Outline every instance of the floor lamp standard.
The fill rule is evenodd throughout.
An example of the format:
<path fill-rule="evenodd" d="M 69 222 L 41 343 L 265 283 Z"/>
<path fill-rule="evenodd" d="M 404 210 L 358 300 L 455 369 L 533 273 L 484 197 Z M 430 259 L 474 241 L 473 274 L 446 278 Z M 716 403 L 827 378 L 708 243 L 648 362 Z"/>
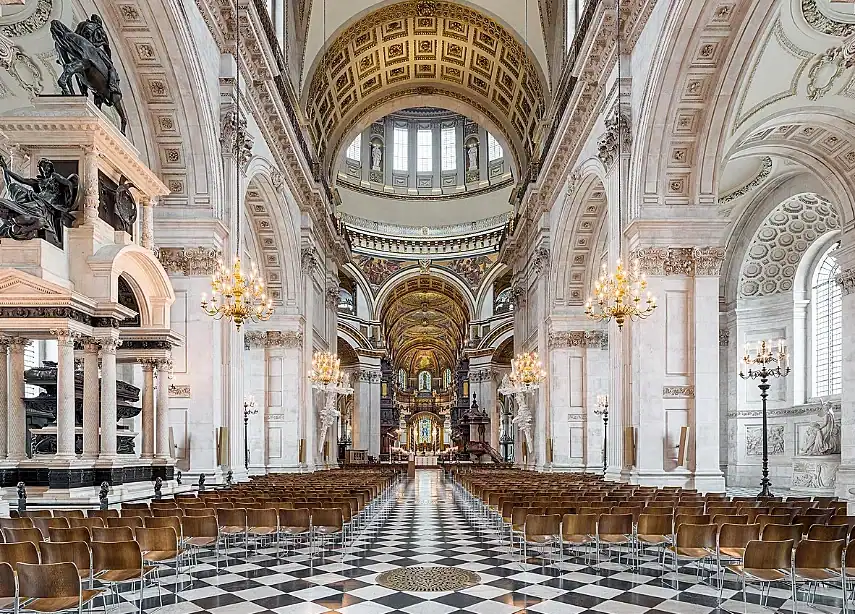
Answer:
<path fill-rule="evenodd" d="M 762 469 L 761 490 L 757 498 L 772 497 L 770 486 L 768 467 L 767 399 L 770 386 L 769 379 L 777 377 L 785 377 L 790 371 L 788 364 L 788 357 L 784 340 L 778 340 L 777 352 L 772 350 L 773 341 L 762 341 L 758 344 L 752 343 L 746 344 L 739 376 L 744 379 L 759 379 L 760 382 L 758 386 L 761 392 L 762 408 Z"/>
<path fill-rule="evenodd" d="M 602 454 L 603 460 L 603 476 L 605 477 L 607 470 L 607 453 L 608 431 L 609 399 L 609 395 L 597 395 L 597 407 L 594 411 L 595 415 L 601 416 L 603 423 L 603 450 Z"/>

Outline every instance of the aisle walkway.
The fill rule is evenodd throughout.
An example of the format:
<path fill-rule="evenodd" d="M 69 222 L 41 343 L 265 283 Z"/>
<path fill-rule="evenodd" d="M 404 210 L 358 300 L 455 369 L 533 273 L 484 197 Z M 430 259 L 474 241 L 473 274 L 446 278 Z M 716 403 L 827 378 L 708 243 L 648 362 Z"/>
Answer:
<path fill-rule="evenodd" d="M 477 521 L 470 523 L 465 512 L 465 500 L 459 488 L 442 478 L 441 471 L 419 470 L 414 480 L 401 482 L 387 506 L 387 515 L 365 529 L 342 553 L 315 559 L 311 565 L 305 550 L 277 561 L 274 549 L 264 549 L 245 558 L 243 548 L 231 550 L 220 562 L 220 575 L 215 574 L 212 559 L 194 568 L 192 586 L 184 585 L 177 596 L 166 589 L 174 589 L 175 577 L 164 577 L 164 608 L 158 611 L 163 614 L 210 612 L 217 614 L 320 614 L 330 612 L 346 614 L 386 614 L 394 611 L 409 614 L 511 614 L 516 612 L 550 614 L 640 614 L 644 612 L 665 612 L 673 614 L 706 614 L 719 611 L 717 589 L 698 582 L 694 568 L 681 569 L 679 590 L 674 589 L 674 573 L 660 568 L 653 555 L 648 557 L 637 573 L 616 558 L 591 568 L 581 558 L 545 565 L 535 557 L 524 563 L 494 532 Z M 468 569 L 480 575 L 480 584 L 457 592 L 409 593 L 378 586 L 377 574 L 400 567 L 438 565 Z M 772 612 L 777 606 L 789 611 L 788 589 L 771 589 L 767 611 L 757 605 L 757 593 L 750 594 L 748 613 Z M 736 582 L 725 582 L 723 607 L 732 612 L 744 612 L 744 603 L 729 598 L 739 595 Z M 151 612 L 160 605 L 155 592 L 147 590 L 144 608 Z M 827 612 L 840 612 L 840 601 L 817 598 Z M 129 601 L 113 612 L 133 612 L 134 604 Z"/>

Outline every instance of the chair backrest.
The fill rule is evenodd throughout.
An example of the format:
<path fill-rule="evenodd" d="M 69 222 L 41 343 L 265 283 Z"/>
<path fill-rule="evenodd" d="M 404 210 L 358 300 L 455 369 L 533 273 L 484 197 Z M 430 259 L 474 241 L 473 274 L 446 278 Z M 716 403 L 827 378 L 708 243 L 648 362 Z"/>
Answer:
<path fill-rule="evenodd" d="M 176 507 L 166 507 L 162 508 L 152 508 L 152 517 L 182 517 L 185 515 L 183 509 Z"/>
<path fill-rule="evenodd" d="M 178 545 L 179 535 L 172 527 L 162 527 L 158 528 L 141 528 L 136 531 L 136 540 L 143 551 L 153 551 L 178 552 Z"/>
<path fill-rule="evenodd" d="M 84 511 L 79 509 L 62 509 L 53 511 L 54 517 L 79 518 L 84 518 L 85 516 Z"/>
<path fill-rule="evenodd" d="M 311 512 L 312 525 L 316 527 L 322 526 L 343 528 L 343 521 L 342 510 L 339 508 L 313 508 Z"/>
<path fill-rule="evenodd" d="M 79 570 L 89 570 L 91 567 L 91 555 L 88 543 L 81 541 L 62 542 L 56 541 L 42 543 L 40 547 L 41 563 L 58 563 L 67 562 L 74 563 Z"/>
<path fill-rule="evenodd" d="M 167 500 L 165 501 L 153 501 L 150 503 L 150 507 L 153 511 L 155 508 L 164 509 L 171 509 L 179 507 L 175 500 Z"/>
<path fill-rule="evenodd" d="M 285 509 L 279 508 L 279 525 L 282 527 L 298 527 L 308 529 L 310 526 L 310 510 L 306 508 L 290 509 Z"/>
<path fill-rule="evenodd" d="M 217 517 L 220 527 L 246 527 L 246 508 L 240 508 L 230 509 L 226 508 L 217 508 Z"/>
<path fill-rule="evenodd" d="M 6 562 L 0 562 L 0 598 L 14 598 L 17 594 L 17 590 L 15 573 L 10 564 Z"/>
<path fill-rule="evenodd" d="M 87 544 L 91 543 L 91 535 L 89 529 L 85 527 L 59 528 L 50 527 L 49 532 L 50 542 L 83 542 Z"/>
<path fill-rule="evenodd" d="M 142 553 L 139 544 L 135 541 L 113 542 L 103 542 L 93 541 L 91 545 L 92 551 L 93 571 L 97 573 L 105 570 L 117 570 L 142 569 Z"/>
<path fill-rule="evenodd" d="M 39 557 L 38 551 L 34 543 L 27 541 L 26 542 L 10 543 L 0 543 L 0 562 L 5 562 L 11 565 L 13 569 L 17 569 L 18 563 L 39 563 Z"/>
<path fill-rule="evenodd" d="M 599 517 L 598 530 L 598 535 L 628 535 L 632 534 L 633 515 L 630 513 L 626 514 L 622 513 L 612 513 L 610 514 L 604 514 Z"/>
<path fill-rule="evenodd" d="M 794 542 L 792 539 L 771 541 L 752 540 L 747 544 L 744 556 L 744 567 L 747 569 L 789 569 L 791 566 L 791 558 Z"/>
<path fill-rule="evenodd" d="M 779 541 L 792 540 L 795 544 L 801 539 L 803 531 L 803 525 L 799 524 L 768 524 L 762 529 L 761 536 L 762 541 Z"/>
<path fill-rule="evenodd" d="M 849 532 L 849 527 L 845 525 L 823 525 L 815 524 L 810 527 L 807 537 L 809 540 L 834 541 L 842 539 L 847 540 Z"/>
<path fill-rule="evenodd" d="M 134 530 L 129 527 L 113 527 L 109 528 L 94 528 L 91 530 L 92 538 L 92 542 L 112 542 L 133 541 L 134 537 Z"/>
<path fill-rule="evenodd" d="M 567 514 L 563 516 L 561 529 L 563 535 L 567 537 L 572 536 L 592 536 L 596 535 L 597 529 L 597 514 Z"/>
<path fill-rule="evenodd" d="M 686 524 L 703 525 L 708 524 L 712 521 L 708 514 L 676 514 L 675 519 L 675 528 L 679 528 L 680 524 Z"/>
<path fill-rule="evenodd" d="M 179 538 L 183 538 L 183 526 L 185 519 L 174 516 L 169 516 L 165 517 L 147 517 L 143 519 L 145 528 L 171 528 Z"/>
<path fill-rule="evenodd" d="M 559 537 L 562 523 L 562 517 L 558 515 L 527 515 L 524 528 L 526 537 L 535 536 L 550 536 Z"/>
<path fill-rule="evenodd" d="M 637 532 L 640 535 L 656 535 L 667 536 L 672 534 L 673 528 L 673 518 L 671 515 L 657 514 L 641 514 L 638 519 Z"/>
<path fill-rule="evenodd" d="M 42 533 L 43 539 L 49 539 L 49 530 L 51 527 L 58 528 L 68 528 L 69 526 L 68 519 L 63 517 L 42 517 L 33 519 L 34 526 Z"/>
<path fill-rule="evenodd" d="M 760 539 L 761 529 L 760 524 L 735 524 L 728 523 L 720 525 L 718 541 L 719 548 L 723 547 L 734 548 L 745 548 L 750 541 Z"/>
<path fill-rule="evenodd" d="M 183 519 L 182 524 L 183 538 L 199 537 L 208 538 L 215 538 L 219 536 L 219 527 L 215 516 L 211 515 L 207 516 L 188 516 Z"/>
<path fill-rule="evenodd" d="M 90 531 L 95 528 L 104 528 L 104 520 L 100 518 L 69 518 L 70 527 L 87 527 Z"/>
<path fill-rule="evenodd" d="M 712 517 L 712 523 L 720 527 L 726 524 L 748 524 L 748 515 L 728 514 L 717 514 Z"/>
<path fill-rule="evenodd" d="M 278 517 L 277 510 L 272 508 L 266 508 L 264 509 L 247 509 L 247 524 L 249 527 L 264 528 L 278 528 Z M 349 504 L 346 504 L 348 508 L 349 510 Z"/>
<path fill-rule="evenodd" d="M 803 539 L 796 545 L 794 564 L 795 569 L 823 569 L 840 570 L 843 558 L 843 552 L 846 545 L 846 539 L 826 540 Z"/>
<path fill-rule="evenodd" d="M 847 515 L 835 515 L 829 520 L 828 524 L 835 525 L 847 525 L 850 529 L 855 528 L 855 516 Z"/>
<path fill-rule="evenodd" d="M 53 517 L 52 511 L 48 510 L 29 510 L 22 513 L 20 517 L 39 518 L 48 518 Z"/>
<path fill-rule="evenodd" d="M 22 563 L 18 565 L 17 573 L 20 598 L 62 598 L 79 597 L 81 593 L 81 583 L 77 568 L 73 563 L 65 562 L 61 563 L 41 564 Z"/>
<path fill-rule="evenodd" d="M 715 524 L 705 524 L 683 523 L 678 525 L 676 529 L 675 542 L 676 546 L 682 548 L 705 548 L 714 549 L 716 546 L 716 535 L 718 528 Z"/>
<path fill-rule="evenodd" d="M 122 510 L 150 510 L 149 504 L 145 502 L 140 502 L 136 503 L 122 503 Z"/>
<path fill-rule="evenodd" d="M 44 538 L 41 531 L 35 528 L 23 528 L 19 529 L 3 529 L 3 533 L 6 543 L 25 542 L 31 542 L 36 545 L 45 539 Z"/>
<path fill-rule="evenodd" d="M 27 517 L 22 517 L 18 518 L 0 518 L 0 530 L 10 528 L 18 529 L 21 528 L 33 528 L 34 524 L 32 519 Z"/>
<path fill-rule="evenodd" d="M 216 517 L 216 513 L 214 509 L 205 507 L 201 508 L 184 508 L 184 518 L 193 517 L 198 517 L 207 516 Z"/>
<path fill-rule="evenodd" d="M 129 527 L 133 529 L 139 528 L 144 526 L 142 517 L 136 516 L 132 516 L 128 517 L 106 518 L 108 528 L 119 527 Z"/>
<path fill-rule="evenodd" d="M 120 515 L 118 509 L 109 509 L 105 510 L 87 510 L 87 517 L 92 518 L 100 518 L 104 519 L 114 517 L 112 518 L 116 518 Z"/>
<path fill-rule="evenodd" d="M 122 509 L 120 514 L 122 518 L 137 517 L 149 517 L 153 515 L 152 511 L 148 508 L 140 508 L 138 509 Z"/>

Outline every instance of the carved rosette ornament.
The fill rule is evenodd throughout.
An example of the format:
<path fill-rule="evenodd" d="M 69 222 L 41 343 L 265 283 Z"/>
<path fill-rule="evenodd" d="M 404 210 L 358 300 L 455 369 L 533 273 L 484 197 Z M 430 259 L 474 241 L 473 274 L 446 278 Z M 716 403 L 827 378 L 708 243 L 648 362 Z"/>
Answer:
<path fill-rule="evenodd" d="M 719 330 L 719 343 L 720 347 L 725 347 L 729 346 L 729 330 Z"/>
<path fill-rule="evenodd" d="M 222 254 L 219 250 L 202 247 L 191 248 L 160 247 L 155 253 L 165 270 L 169 274 L 181 274 L 187 276 L 210 276 L 219 268 L 219 264 Z"/>
<path fill-rule="evenodd" d="M 629 154 L 632 143 L 629 115 L 619 104 L 615 104 L 604 121 L 606 131 L 599 139 L 597 143 L 598 151 L 598 157 L 607 169 L 611 167 L 617 158 L 619 151 Z"/>

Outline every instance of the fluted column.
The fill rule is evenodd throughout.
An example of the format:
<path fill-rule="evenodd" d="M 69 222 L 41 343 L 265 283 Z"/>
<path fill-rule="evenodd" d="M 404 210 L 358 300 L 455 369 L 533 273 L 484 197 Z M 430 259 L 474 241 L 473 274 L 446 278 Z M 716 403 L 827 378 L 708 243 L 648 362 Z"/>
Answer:
<path fill-rule="evenodd" d="M 84 199 L 84 223 L 89 224 L 93 224 L 99 217 L 98 212 L 100 199 L 98 174 L 99 168 L 98 162 L 100 155 L 93 147 L 88 146 L 84 148 L 83 171 Z"/>
<path fill-rule="evenodd" d="M 99 451 L 99 425 L 100 421 L 98 355 L 99 346 L 97 340 L 89 337 L 84 344 L 84 350 L 83 369 L 84 373 L 83 392 L 83 457 L 90 459 L 97 458 Z"/>
<path fill-rule="evenodd" d="M 26 459 L 26 425 L 25 406 L 23 401 L 25 393 L 24 374 L 24 350 L 31 340 L 21 337 L 11 337 L 10 342 L 8 408 L 9 406 L 7 428 L 8 446 L 7 451 L 9 460 L 21 460 Z"/>
<path fill-rule="evenodd" d="M 171 452 L 169 445 L 169 374 L 172 364 L 170 360 L 162 360 L 157 363 L 157 399 L 156 422 L 156 449 L 157 457 L 163 459 L 171 459 Z"/>
<path fill-rule="evenodd" d="M 58 348 L 57 379 L 57 416 L 56 420 L 57 436 L 56 458 L 73 458 L 75 454 L 75 411 L 74 368 L 74 348 L 75 334 L 68 330 L 52 330 L 51 334 L 57 336 Z"/>
<path fill-rule="evenodd" d="M 101 403 L 101 414 L 100 418 L 101 430 L 100 451 L 99 458 L 103 460 L 114 460 L 117 455 L 117 408 L 116 385 L 117 376 L 116 369 L 116 350 L 121 345 L 121 341 L 111 337 L 100 339 L 101 351 L 101 393 L 100 397 Z"/>
<path fill-rule="evenodd" d="M 9 377 L 8 350 L 11 340 L 6 336 L 0 338 L 0 462 L 5 461 L 7 454 L 7 425 L 9 409 Z"/>
<path fill-rule="evenodd" d="M 142 366 L 143 374 L 142 406 L 141 425 L 142 444 L 141 447 L 141 458 L 151 459 L 154 455 L 154 373 L 155 361 L 148 359 L 138 359 Z"/>

